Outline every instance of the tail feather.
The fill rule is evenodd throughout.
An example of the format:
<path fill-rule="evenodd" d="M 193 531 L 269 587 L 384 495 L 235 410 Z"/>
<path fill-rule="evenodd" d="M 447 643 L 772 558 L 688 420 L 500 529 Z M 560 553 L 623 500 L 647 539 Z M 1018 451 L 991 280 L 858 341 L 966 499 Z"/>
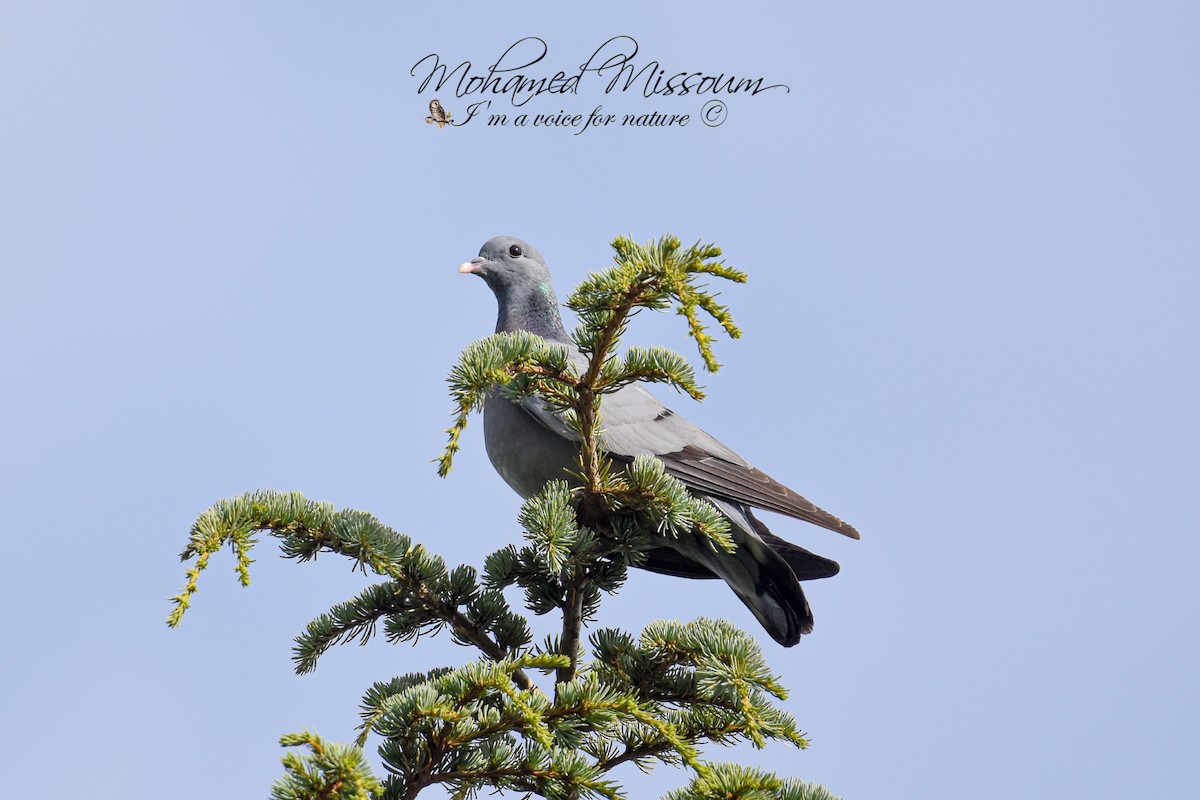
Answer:
<path fill-rule="evenodd" d="M 648 570 L 692 579 L 721 578 L 749 609 L 771 637 L 786 648 L 796 645 L 802 636 L 812 632 L 814 625 L 813 615 L 799 581 L 828 577 L 837 574 L 839 567 L 837 563 L 808 551 L 773 534 L 745 505 L 720 498 L 707 497 L 729 520 L 737 549 L 731 553 L 713 548 L 709 543 L 689 537 L 673 538 L 665 536 L 664 545 L 649 552 L 642 567 Z"/>
<path fill-rule="evenodd" d="M 692 579 L 723 579 L 775 640 L 787 648 L 796 645 L 801 637 L 813 630 L 813 617 L 803 592 L 785 558 L 770 548 L 739 543 L 739 550 L 734 553 L 714 552 L 706 545 L 700 545 L 701 550 L 686 548 L 681 543 L 679 549 L 663 547 L 652 550 L 640 566 L 649 571 Z"/>
<path fill-rule="evenodd" d="M 781 556 L 791 569 L 798 580 L 811 580 L 836 576 L 840 570 L 840 565 L 833 560 L 820 556 L 775 535 L 747 508 L 744 513 L 757 535 L 777 553 Z"/>
<path fill-rule="evenodd" d="M 813 616 L 797 577 L 786 559 L 761 537 L 759 530 L 766 530 L 764 525 L 753 518 L 745 506 L 722 499 L 707 497 L 729 519 L 736 549 L 732 552 L 715 549 L 708 543 L 686 537 L 671 540 L 669 546 L 678 556 L 670 566 L 674 574 L 680 574 L 679 561 L 693 562 L 722 579 L 749 609 L 772 638 L 785 647 L 793 646 L 813 629 Z M 661 569 L 668 565 L 660 562 L 653 565 Z"/>
<path fill-rule="evenodd" d="M 775 641 L 785 647 L 792 647 L 800 641 L 801 636 L 812 633 L 814 626 L 814 618 L 800 585 L 791 575 L 781 576 L 776 569 L 764 569 L 759 583 L 753 596 L 746 596 L 734 586 L 735 593 L 751 611 Z"/>

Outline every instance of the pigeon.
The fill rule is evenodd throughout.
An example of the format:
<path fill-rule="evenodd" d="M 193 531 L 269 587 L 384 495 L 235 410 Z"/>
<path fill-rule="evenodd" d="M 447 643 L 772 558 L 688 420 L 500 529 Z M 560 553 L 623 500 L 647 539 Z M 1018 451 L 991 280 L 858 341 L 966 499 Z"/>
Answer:
<path fill-rule="evenodd" d="M 698 537 L 663 537 L 663 545 L 650 551 L 641 567 L 655 572 L 690 579 L 723 579 L 777 643 L 790 648 L 813 629 L 813 616 L 799 581 L 833 576 L 840 570 L 837 563 L 777 537 L 752 512 L 752 507 L 781 513 L 859 539 L 857 530 L 755 468 L 725 445 L 662 404 L 653 394 L 635 383 L 602 398 L 600 448 L 615 464 L 627 464 L 640 453 L 659 457 L 668 473 L 683 482 L 694 496 L 707 500 L 728 518 L 736 549 L 732 552 L 715 549 Z M 537 494 L 550 479 L 569 479 L 569 471 L 578 466 L 578 435 L 559 414 L 535 396 L 514 402 L 493 391 L 484 404 L 485 447 L 493 466 L 506 483 L 524 499 Z M 546 260 L 532 246 L 517 238 L 502 236 L 487 240 L 477 257 L 459 266 L 459 272 L 478 275 L 490 286 L 498 301 L 496 332 L 526 331 L 568 348 L 571 360 L 582 367 L 584 358 L 566 333 Z"/>

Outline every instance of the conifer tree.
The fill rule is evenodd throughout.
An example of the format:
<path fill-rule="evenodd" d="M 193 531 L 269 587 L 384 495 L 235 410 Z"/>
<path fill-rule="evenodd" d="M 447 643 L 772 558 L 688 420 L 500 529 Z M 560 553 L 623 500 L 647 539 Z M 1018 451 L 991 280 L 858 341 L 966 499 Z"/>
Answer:
<path fill-rule="evenodd" d="M 643 309 L 676 309 L 685 319 L 707 369 L 718 369 L 701 311 L 734 338 L 740 335 L 728 311 L 701 282 L 709 277 L 742 282 L 746 276 L 717 260 L 722 252 L 711 244 L 686 248 L 668 236 L 643 246 L 621 236 L 612 242 L 616 265 L 586 278 L 566 303 L 581 319 L 571 338 L 587 357 L 586 370 L 573 367 L 564 348 L 524 332 L 496 334 L 469 345 L 448 377 L 456 413 L 438 471 L 447 476 L 469 418 L 493 390 L 513 400 L 535 395 L 565 414 L 581 439 L 578 471 L 525 501 L 518 518 L 525 540 L 487 555 L 481 574 L 471 566 L 448 567 L 440 557 L 362 511 L 344 510 L 291 493 L 260 491 L 219 502 L 196 519 L 185 551 L 186 586 L 174 599 L 168 625 L 178 626 L 214 553 L 229 544 L 242 585 L 249 585 L 250 552 L 260 531 L 278 538 L 284 557 L 305 561 L 324 551 L 342 555 L 382 579 L 313 620 L 295 641 L 296 672 L 309 673 L 331 646 L 370 639 L 381 627 L 389 643 L 409 642 L 424 634 L 447 632 L 455 642 L 479 652 L 467 664 L 389 678 L 366 689 L 360 708 L 359 737 L 352 743 L 331 743 L 308 731 L 284 736 L 284 774 L 273 787 L 273 798 L 410 799 L 438 784 L 458 798 L 498 789 L 556 800 L 629 797 L 610 772 L 621 764 L 683 766 L 691 780 L 663 800 L 834 800 L 824 788 L 747 767 L 702 759 L 700 745 L 779 741 L 802 749 L 808 745 L 794 718 L 775 703 L 787 696 L 753 638 L 728 622 L 708 619 L 652 622 L 638 635 L 611 628 L 594 628 L 583 642 L 584 626 L 596 620 L 602 597 L 620 589 L 628 573 L 662 537 L 698 537 L 713 548 L 733 549 L 725 517 L 664 472 L 661 462 L 645 455 L 619 470 L 603 457 L 597 438 L 603 397 L 634 381 L 666 384 L 699 400 L 704 395 L 684 357 L 660 347 L 617 349 L 632 317 Z M 511 606 L 505 590 L 519 588 L 528 611 L 556 617 L 555 632 L 535 642 L 528 618 Z M 375 742 L 386 776 L 377 778 L 363 753 L 368 740 Z"/>

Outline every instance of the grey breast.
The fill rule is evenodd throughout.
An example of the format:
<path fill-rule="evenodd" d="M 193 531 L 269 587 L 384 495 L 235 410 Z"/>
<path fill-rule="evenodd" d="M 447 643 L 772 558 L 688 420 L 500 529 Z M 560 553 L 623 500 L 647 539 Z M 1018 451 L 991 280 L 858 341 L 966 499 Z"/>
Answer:
<path fill-rule="evenodd" d="M 490 461 L 507 484 L 524 499 L 538 493 L 548 480 L 561 479 L 576 483 L 568 471 L 578 468 L 578 445 L 549 430 L 519 405 L 493 392 L 485 402 L 484 414 L 485 444 Z"/>

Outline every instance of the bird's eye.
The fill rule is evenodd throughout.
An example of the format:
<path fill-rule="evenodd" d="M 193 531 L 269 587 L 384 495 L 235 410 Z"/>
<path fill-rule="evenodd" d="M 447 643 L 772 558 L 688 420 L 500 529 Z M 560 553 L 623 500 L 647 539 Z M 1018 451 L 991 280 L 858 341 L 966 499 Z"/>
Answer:
<path fill-rule="evenodd" d="M 512 244 L 508 249 L 509 256 L 515 257 L 521 257 L 523 254 L 522 248 L 516 244 Z"/>

